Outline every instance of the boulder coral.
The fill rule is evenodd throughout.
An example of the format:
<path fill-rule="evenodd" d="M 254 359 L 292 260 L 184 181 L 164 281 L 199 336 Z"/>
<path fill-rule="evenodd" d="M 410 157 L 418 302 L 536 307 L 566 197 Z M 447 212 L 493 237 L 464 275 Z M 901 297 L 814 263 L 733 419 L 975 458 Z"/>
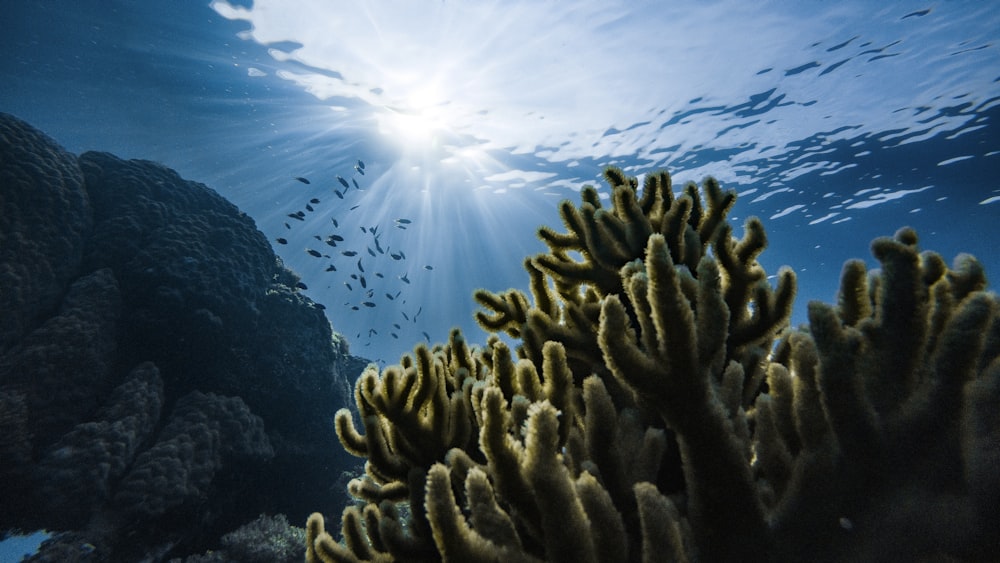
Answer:
<path fill-rule="evenodd" d="M 916 233 L 907 228 L 871 244 L 882 268 L 869 271 L 861 260 L 844 265 L 838 304 L 810 303 L 808 327 L 788 327 L 795 290 L 795 273 L 782 268 L 773 286 L 757 259 L 768 243 L 760 220 L 749 218 L 739 239 L 726 219 L 736 195 L 710 178 L 674 194 L 668 173 L 649 174 L 642 185 L 614 167 L 604 172 L 612 193 L 607 207 L 594 187 L 584 187 L 579 206 L 565 201 L 560 208 L 566 233 L 543 227 L 538 233 L 550 250 L 525 260 L 531 291 L 476 292 L 480 325 L 494 333 L 482 348 L 470 347 L 456 330 L 442 346 L 418 346 L 395 366 L 367 369 L 354 386 L 361 429 L 346 408 L 336 414 L 337 433 L 346 451 L 366 459 L 365 473 L 348 485 L 357 502 L 343 511 L 338 541 L 317 512 L 307 522 L 307 561 L 840 561 L 906 559 L 986 560 L 1000 548 L 995 532 L 1000 524 L 1000 305 L 976 259 L 962 254 L 950 268 L 938 254 L 919 251 Z"/>
<path fill-rule="evenodd" d="M 160 561 L 217 548 L 221 536 L 266 513 L 287 513 L 294 520 L 305 519 L 318 497 L 337 503 L 344 495 L 335 489 L 320 494 L 303 483 L 322 480 L 331 468 L 344 468 L 352 459 L 338 448 L 336 435 L 323 416 L 331 404 L 347 404 L 351 381 L 362 370 L 319 306 L 297 289 L 298 277 L 284 266 L 250 217 L 205 185 L 189 181 L 161 164 L 93 152 L 73 156 L 31 125 L 0 112 L 0 481 L 0 530 L 45 528 L 60 533 L 44 546 L 34 561 L 75 561 L 83 554 L 89 561 Z M 294 468 L 303 481 L 284 479 Z M 311 476 L 300 469 L 312 462 Z"/>

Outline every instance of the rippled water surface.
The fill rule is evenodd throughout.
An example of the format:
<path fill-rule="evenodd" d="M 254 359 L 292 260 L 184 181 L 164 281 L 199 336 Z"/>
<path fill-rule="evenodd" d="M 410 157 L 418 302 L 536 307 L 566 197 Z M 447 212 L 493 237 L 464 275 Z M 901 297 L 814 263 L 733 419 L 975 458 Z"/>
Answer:
<path fill-rule="evenodd" d="M 733 214 L 739 224 L 750 214 L 763 218 L 772 245 L 761 258 L 771 274 L 787 263 L 799 274 L 800 289 L 794 322 L 803 322 L 806 300 L 834 300 L 841 264 L 850 257 L 870 258 L 868 242 L 907 224 L 917 229 L 923 246 L 951 258 L 960 251 L 978 255 L 995 281 L 1000 274 L 1000 133 L 1000 11 L 990 2 L 775 2 L 336 2 L 325 0 L 234 2 L 59 1 L 17 3 L 5 17 L 0 66 L 0 108 L 34 124 L 75 152 L 96 149 L 160 161 L 211 186 L 256 218 L 287 264 L 301 274 L 312 299 L 324 304 L 335 329 L 349 336 L 353 352 L 391 363 L 420 340 L 442 341 L 451 326 L 461 326 L 474 341 L 483 339 L 472 319 L 472 289 L 526 287 L 522 258 L 543 248 L 533 235 L 538 224 L 558 225 L 555 207 L 612 163 L 637 176 L 659 167 L 671 170 L 676 184 L 713 175 L 741 195 Z M 333 234 L 343 238 L 334 249 L 321 243 Z"/>

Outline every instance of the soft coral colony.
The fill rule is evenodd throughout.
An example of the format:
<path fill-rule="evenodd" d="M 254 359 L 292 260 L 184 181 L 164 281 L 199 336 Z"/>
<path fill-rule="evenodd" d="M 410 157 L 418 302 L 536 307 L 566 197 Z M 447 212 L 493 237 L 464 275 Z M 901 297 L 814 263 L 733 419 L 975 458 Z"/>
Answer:
<path fill-rule="evenodd" d="M 348 452 L 367 459 L 365 473 L 348 487 L 359 502 L 343 511 L 341 542 L 326 532 L 322 515 L 313 514 L 308 523 L 308 561 L 797 561 L 881 560 L 891 556 L 984 560 L 997 551 L 1000 523 L 1000 305 L 976 259 L 961 254 L 950 269 L 938 254 L 918 251 L 916 234 L 908 228 L 871 244 L 882 269 L 869 271 L 860 260 L 844 265 L 838 304 L 810 303 L 808 328 L 788 328 L 795 287 L 795 274 L 783 268 L 773 288 L 756 259 L 767 243 L 762 223 L 751 217 L 737 240 L 726 217 L 736 197 L 711 178 L 674 195 L 668 173 L 649 174 L 642 184 L 613 167 L 604 174 L 613 191 L 607 208 L 594 187 L 584 187 L 578 207 L 566 200 L 559 209 L 568 232 L 538 231 L 550 251 L 525 260 L 532 293 L 477 291 L 478 322 L 494 334 L 483 348 L 470 348 L 457 330 L 433 350 L 420 344 L 395 367 L 366 369 L 355 388 L 363 434 L 345 408 L 336 415 L 337 433 Z M 513 351 L 498 335 L 503 332 L 519 343 Z"/>

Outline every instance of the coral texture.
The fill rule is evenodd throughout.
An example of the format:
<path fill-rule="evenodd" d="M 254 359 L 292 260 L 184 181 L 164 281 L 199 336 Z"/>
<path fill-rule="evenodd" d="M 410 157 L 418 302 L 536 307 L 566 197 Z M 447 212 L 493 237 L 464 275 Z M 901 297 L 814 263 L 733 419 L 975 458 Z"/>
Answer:
<path fill-rule="evenodd" d="M 767 243 L 762 223 L 751 217 L 737 240 L 725 218 L 736 196 L 708 178 L 701 189 L 688 183 L 676 197 L 667 173 L 650 174 L 642 186 L 613 167 L 604 173 L 611 187 L 611 207 L 604 207 L 595 187 L 584 187 L 578 207 L 566 201 L 560 207 L 567 233 L 544 228 L 538 233 L 550 250 L 525 261 L 532 293 L 477 291 L 480 324 L 519 341 L 514 351 L 497 334 L 481 349 L 471 349 L 456 330 L 445 345 L 417 347 L 396 366 L 364 372 L 354 390 L 363 433 L 345 408 L 336 414 L 338 436 L 349 453 L 366 458 L 365 473 L 348 486 L 359 502 L 343 511 L 338 542 L 317 512 L 307 522 L 307 561 L 826 561 L 881 560 L 889 557 L 983 559 L 996 552 L 1000 479 L 995 468 L 1000 455 L 1000 302 L 987 288 L 985 273 L 972 256 L 960 256 L 950 269 L 938 254 L 918 252 L 916 235 L 908 228 L 872 244 L 882 270 L 867 271 L 861 261 L 845 265 L 838 305 L 810 304 L 810 326 L 795 331 L 787 326 L 795 291 L 795 274 L 783 268 L 772 287 L 757 260 Z"/>
<path fill-rule="evenodd" d="M 110 500 L 113 485 L 117 485 L 132 464 L 139 449 L 151 435 L 160 416 L 163 398 L 162 380 L 158 370 L 151 362 L 135 367 L 126 381 L 116 388 L 92 421 L 79 424 L 48 449 L 38 463 L 34 477 L 40 498 L 45 504 L 45 512 L 54 518 L 49 525 L 58 529 L 86 517 L 89 507 L 100 506 Z"/>
<path fill-rule="evenodd" d="M 0 353 L 4 352 L 27 333 L 36 323 L 57 306 L 67 286 L 74 278 L 82 257 L 84 242 L 93 222 L 88 194 L 83 189 L 83 176 L 74 156 L 66 152 L 48 137 L 21 120 L 7 114 L 0 114 L 0 230 L 0 309 L 3 321 L 0 325 Z"/>
<path fill-rule="evenodd" d="M 340 490 L 318 492 L 304 482 L 320 482 L 328 471 L 346 469 L 353 460 L 340 449 L 328 415 L 331 404 L 348 404 L 351 379 L 362 371 L 319 307 L 296 288 L 297 276 L 284 267 L 251 219 L 208 187 L 185 179 L 162 165 L 100 153 L 72 156 L 43 134 L 10 115 L 0 114 L 0 477 L 0 530 L 46 528 L 65 531 L 38 559 L 68 561 L 68 553 L 100 561 L 158 561 L 216 548 L 220 536 L 266 513 L 283 513 L 302 521 L 318 495 L 331 503 L 343 501 Z M 294 469 L 304 481 L 284 478 Z"/>

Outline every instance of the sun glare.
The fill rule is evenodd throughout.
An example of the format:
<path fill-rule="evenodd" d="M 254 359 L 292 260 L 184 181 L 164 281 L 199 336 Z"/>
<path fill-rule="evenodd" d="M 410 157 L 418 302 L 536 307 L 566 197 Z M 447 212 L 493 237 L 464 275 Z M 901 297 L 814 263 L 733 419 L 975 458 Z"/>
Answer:
<path fill-rule="evenodd" d="M 424 111 L 418 110 L 412 110 L 408 111 L 386 108 L 386 112 L 382 117 L 381 129 L 384 134 L 395 139 L 395 141 L 402 144 L 404 149 L 412 149 L 434 143 L 435 133 L 440 132 L 445 125 Z"/>

